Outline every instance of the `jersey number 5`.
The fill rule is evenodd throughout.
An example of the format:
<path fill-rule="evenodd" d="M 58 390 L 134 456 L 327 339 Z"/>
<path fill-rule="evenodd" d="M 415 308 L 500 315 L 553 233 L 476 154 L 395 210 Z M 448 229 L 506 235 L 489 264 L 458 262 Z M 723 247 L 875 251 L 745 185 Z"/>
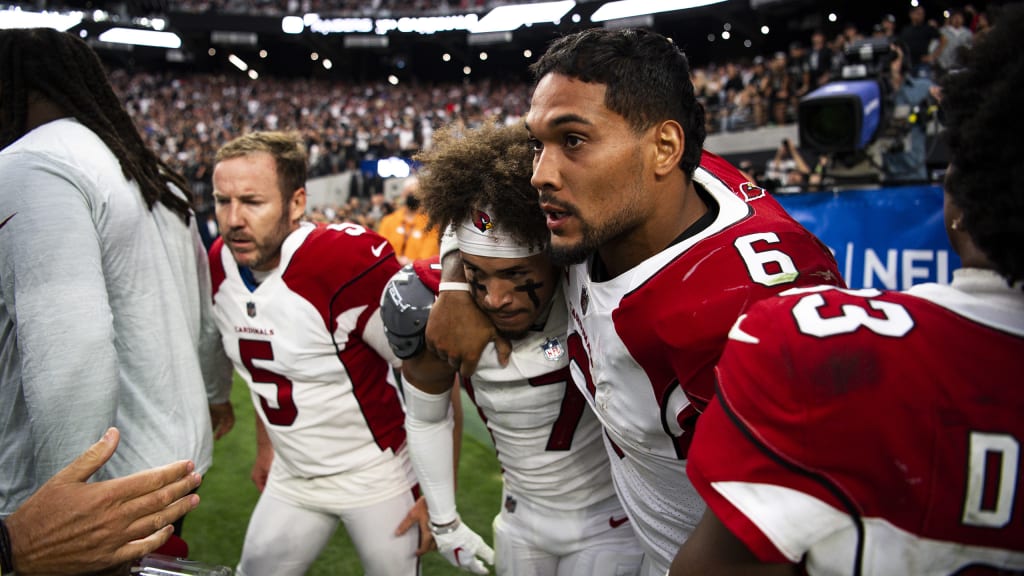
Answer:
<path fill-rule="evenodd" d="M 293 383 L 287 378 L 279 374 L 253 366 L 253 360 L 273 360 L 274 356 L 271 343 L 266 341 L 239 339 L 239 350 L 241 361 L 249 372 L 253 383 L 264 383 L 273 384 L 277 386 L 276 408 L 272 407 L 264 396 L 260 395 L 260 405 L 268 422 L 278 426 L 289 426 L 294 423 L 297 416 L 297 409 L 293 399 Z"/>

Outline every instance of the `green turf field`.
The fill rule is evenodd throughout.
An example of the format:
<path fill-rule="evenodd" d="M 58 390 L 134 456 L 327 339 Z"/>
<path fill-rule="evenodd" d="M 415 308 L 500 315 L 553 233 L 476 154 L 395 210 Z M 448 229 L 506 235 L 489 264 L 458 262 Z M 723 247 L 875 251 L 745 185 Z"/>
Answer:
<path fill-rule="evenodd" d="M 199 491 L 201 503 L 198 509 L 188 515 L 183 534 L 190 547 L 190 557 L 194 560 L 234 567 L 240 555 L 249 515 L 259 495 L 249 476 L 255 452 L 254 415 L 246 384 L 236 376 L 232 397 L 236 418 L 235 429 L 215 444 L 214 466 L 206 475 Z M 475 408 L 464 394 L 463 401 L 466 422 L 459 476 L 458 507 L 464 521 L 475 529 L 488 543 L 492 543 L 491 522 L 499 507 L 501 487 L 500 470 L 485 428 L 477 416 Z M 313 575 L 360 576 L 363 572 L 342 525 L 308 574 Z M 426 576 L 467 574 L 452 567 L 435 551 L 424 557 L 422 573 Z"/>

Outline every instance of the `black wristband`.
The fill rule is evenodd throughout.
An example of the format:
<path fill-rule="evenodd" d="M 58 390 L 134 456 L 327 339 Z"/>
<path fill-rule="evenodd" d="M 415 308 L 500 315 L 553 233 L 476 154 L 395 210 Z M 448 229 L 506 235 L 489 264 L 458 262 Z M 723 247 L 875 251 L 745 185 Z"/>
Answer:
<path fill-rule="evenodd" d="M 13 563 L 13 552 L 10 541 L 9 533 L 6 525 L 4 521 L 0 518 L 0 573 L 5 574 L 10 574 L 14 572 Z"/>

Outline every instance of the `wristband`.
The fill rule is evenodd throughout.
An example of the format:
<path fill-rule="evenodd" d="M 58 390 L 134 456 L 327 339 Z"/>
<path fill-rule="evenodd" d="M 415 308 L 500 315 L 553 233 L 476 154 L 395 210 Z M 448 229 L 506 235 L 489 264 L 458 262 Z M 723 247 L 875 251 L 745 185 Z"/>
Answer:
<path fill-rule="evenodd" d="M 471 288 L 469 283 L 465 282 L 440 282 L 438 286 L 438 292 L 449 291 L 460 291 L 471 292 Z"/>
<path fill-rule="evenodd" d="M 445 535 L 456 531 L 460 527 L 461 523 L 458 515 L 454 520 L 448 523 L 441 525 L 434 524 L 432 521 L 430 524 L 431 530 L 434 535 Z"/>

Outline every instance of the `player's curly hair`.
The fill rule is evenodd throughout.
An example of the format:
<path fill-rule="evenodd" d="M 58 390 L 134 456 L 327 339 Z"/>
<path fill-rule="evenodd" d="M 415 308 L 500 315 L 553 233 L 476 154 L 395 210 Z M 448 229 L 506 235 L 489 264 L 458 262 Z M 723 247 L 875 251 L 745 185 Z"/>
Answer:
<path fill-rule="evenodd" d="M 487 123 L 477 128 L 462 131 L 457 124 L 449 125 L 434 134 L 432 148 L 416 155 L 415 159 L 423 163 L 424 168 L 419 176 L 421 207 L 428 216 L 431 227 L 445 228 L 450 224 L 457 225 L 475 216 L 476 209 L 489 208 L 496 227 L 521 244 L 535 248 L 546 247 L 550 237 L 544 214 L 540 208 L 536 189 L 531 184 L 533 154 L 527 145 L 528 133 L 522 125 L 503 126 Z"/>
<path fill-rule="evenodd" d="M 946 189 L 952 200 L 963 212 L 963 224 L 976 245 L 994 264 L 997 270 L 1012 283 L 1024 279 L 1024 151 L 1021 145 L 1024 128 L 1024 112 L 1021 105 L 1021 96 L 1024 92 L 1024 60 L 1019 57 L 1024 50 L 1024 4 L 1005 5 L 996 24 L 989 33 L 967 52 L 964 70 L 949 75 L 944 82 L 942 102 L 950 148 L 952 168 L 946 178 Z"/>
<path fill-rule="evenodd" d="M 696 98 L 686 56 L 672 41 L 657 33 L 642 29 L 609 30 L 596 27 L 554 40 L 543 56 L 530 67 L 536 83 L 549 73 L 556 73 L 588 83 L 597 83 L 606 85 L 605 104 L 608 109 L 624 117 L 635 132 L 643 131 L 664 120 L 676 120 L 684 130 L 685 148 L 679 167 L 690 177 L 700 163 L 706 133 L 704 108 Z"/>
<path fill-rule="evenodd" d="M 75 35 L 46 28 L 0 30 L 0 149 L 4 149 L 26 133 L 29 99 L 41 95 L 96 134 L 117 158 L 125 178 L 137 183 L 148 208 L 159 202 L 178 214 L 187 223 L 190 217 L 191 195 L 187 181 L 162 161 L 144 143 L 133 122 L 109 83 L 107 76 L 96 54 L 88 45 Z M 177 187 L 187 198 L 182 198 L 171 190 L 171 186 Z"/>

